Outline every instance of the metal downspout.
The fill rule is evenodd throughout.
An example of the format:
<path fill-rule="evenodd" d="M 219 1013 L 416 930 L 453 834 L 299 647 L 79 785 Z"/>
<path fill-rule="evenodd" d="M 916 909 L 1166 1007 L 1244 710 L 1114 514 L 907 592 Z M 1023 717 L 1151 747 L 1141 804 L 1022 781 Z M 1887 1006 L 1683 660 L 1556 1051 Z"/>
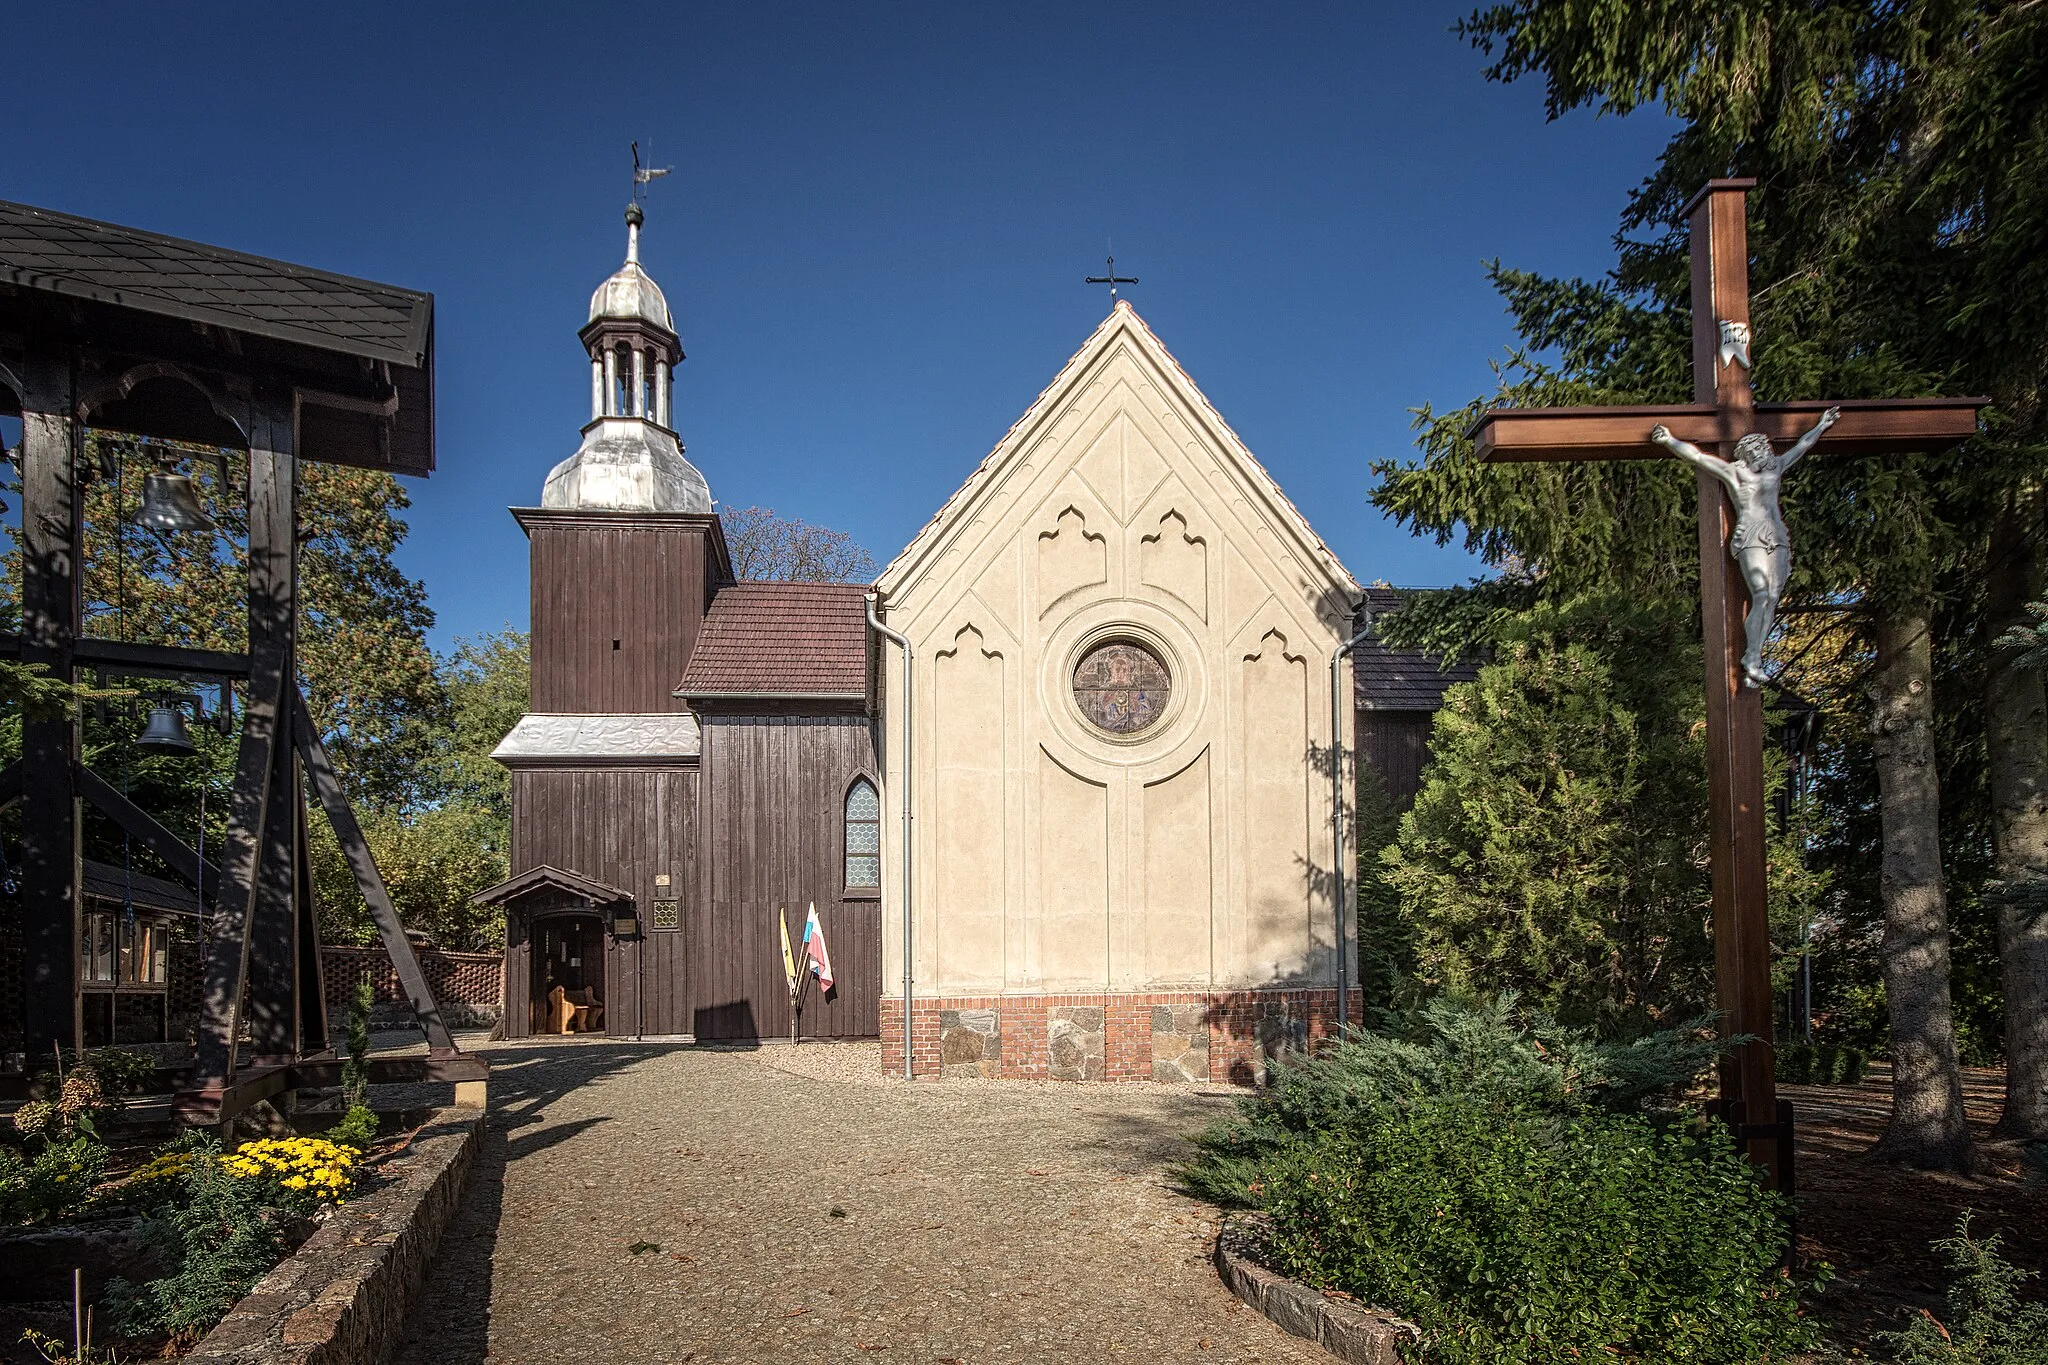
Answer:
<path fill-rule="evenodd" d="M 914 1080 L 914 1060 L 912 1043 L 913 927 L 911 872 L 912 828 L 912 695 L 914 683 L 912 646 L 906 637 L 884 625 L 877 616 L 878 593 L 870 590 L 865 596 L 867 623 L 879 634 L 902 649 L 904 681 L 902 708 L 902 849 L 900 874 L 902 882 L 903 1022 L 904 1078 Z M 886 781 L 886 764 L 882 773 Z"/>
<path fill-rule="evenodd" d="M 1338 1036 L 1348 1025 L 1348 984 L 1347 959 L 1350 952 L 1346 927 L 1347 918 L 1344 822 L 1345 798 L 1344 784 L 1345 770 L 1342 736 L 1343 702 L 1346 694 L 1355 690 L 1342 687 L 1340 670 L 1344 659 L 1370 634 L 1374 618 L 1370 607 L 1360 606 L 1362 622 L 1358 631 L 1331 655 L 1330 678 L 1332 732 L 1331 759 L 1332 765 L 1333 901 Z"/>

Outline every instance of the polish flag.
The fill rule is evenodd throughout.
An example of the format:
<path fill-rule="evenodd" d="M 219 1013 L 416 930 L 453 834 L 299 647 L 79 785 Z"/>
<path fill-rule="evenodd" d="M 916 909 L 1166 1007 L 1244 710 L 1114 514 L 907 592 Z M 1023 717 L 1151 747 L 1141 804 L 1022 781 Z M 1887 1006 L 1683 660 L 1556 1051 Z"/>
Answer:
<path fill-rule="evenodd" d="M 821 924 L 814 903 L 810 905 L 802 936 L 802 945 L 811 972 L 825 991 L 833 988 L 835 979 Z"/>

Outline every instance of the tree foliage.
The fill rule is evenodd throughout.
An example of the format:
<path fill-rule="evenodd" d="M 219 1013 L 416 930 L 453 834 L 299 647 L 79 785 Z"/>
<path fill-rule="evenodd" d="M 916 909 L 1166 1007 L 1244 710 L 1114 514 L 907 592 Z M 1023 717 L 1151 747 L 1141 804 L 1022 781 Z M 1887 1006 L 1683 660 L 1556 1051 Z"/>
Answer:
<path fill-rule="evenodd" d="M 1419 984 L 1465 991 L 1513 991 L 1563 1018 L 1622 1033 L 1711 1009 L 1714 972 L 1709 938 L 1711 881 L 1705 821 L 1706 767 L 1699 648 L 1681 611 L 1639 607 L 1604 595 L 1535 608 L 1499 624 L 1494 659 L 1473 683 L 1452 687 L 1435 719 L 1430 767 L 1414 805 L 1381 856 L 1380 879 L 1402 906 Z M 1773 906 L 1780 918 L 1794 919 L 1816 889 L 1787 840 L 1772 846 Z"/>
<path fill-rule="evenodd" d="M 1950 898 L 1959 1035 L 1980 1060 L 1997 1046 L 1995 918 L 1982 894 L 1993 869 L 1983 700 L 1990 640 L 2012 623 L 1988 617 L 1986 583 L 2025 567 L 1995 533 L 2020 490 L 2039 487 L 2047 428 L 2039 392 L 2048 361 L 2048 267 L 2037 245 L 2048 237 L 2047 11 L 2032 4 L 1769 0 L 1734 7 L 1683 0 L 1511 0 L 1477 9 L 1459 31 L 1488 54 L 1490 79 L 1541 81 L 1551 116 L 1584 109 L 1616 114 L 1660 104 L 1680 125 L 1620 219 L 1615 270 L 1600 280 L 1557 279 L 1491 266 L 1520 341 L 1496 367 L 1492 392 L 1456 411 L 1418 413 L 1419 461 L 1381 463 L 1375 502 L 1411 528 L 1476 550 L 1499 575 L 1477 589 L 1418 604 L 1385 628 L 1397 640 L 1484 655 L 1524 612 L 1603 590 L 1696 613 L 1696 546 L 1691 473 L 1666 463 L 1480 466 L 1464 433 L 1483 406 L 1689 401 L 1691 320 L 1684 204 L 1709 177 L 1749 174 L 1755 385 L 1761 400 L 1989 393 L 1985 431 L 1956 454 L 1808 461 L 1786 493 L 1796 555 L 1784 628 L 1769 655 L 1774 667 L 1822 716 L 1811 813 L 1812 861 L 1830 880 L 1819 920 L 1822 1029 L 1850 1041 L 1881 1041 L 1884 999 L 1876 984 L 1880 857 L 1877 778 L 1867 734 L 1875 617 L 1907 605 L 1930 613 L 1938 713 L 1942 836 Z M 1658 775 L 1657 785 L 1691 781 L 1682 768 Z M 2022 536 L 2040 540 L 2037 510 Z"/>

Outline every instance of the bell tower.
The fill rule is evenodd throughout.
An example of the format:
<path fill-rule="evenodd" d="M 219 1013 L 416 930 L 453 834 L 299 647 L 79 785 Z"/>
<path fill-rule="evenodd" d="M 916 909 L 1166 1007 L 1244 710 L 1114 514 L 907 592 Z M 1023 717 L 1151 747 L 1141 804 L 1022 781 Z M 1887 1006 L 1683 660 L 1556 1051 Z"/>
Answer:
<path fill-rule="evenodd" d="M 637 202 L 626 208 L 626 260 L 593 293 L 586 322 L 578 334 L 589 363 L 590 413 L 578 449 L 549 472 L 538 508 L 512 509 L 531 544 L 532 701 L 534 716 L 671 716 L 688 711 L 674 696 L 713 593 L 733 576 L 706 479 L 686 458 L 676 434 L 672 398 L 674 368 L 685 356 L 664 294 L 639 261 L 644 212 Z M 609 733 L 613 726 L 583 726 L 577 733 Z"/>

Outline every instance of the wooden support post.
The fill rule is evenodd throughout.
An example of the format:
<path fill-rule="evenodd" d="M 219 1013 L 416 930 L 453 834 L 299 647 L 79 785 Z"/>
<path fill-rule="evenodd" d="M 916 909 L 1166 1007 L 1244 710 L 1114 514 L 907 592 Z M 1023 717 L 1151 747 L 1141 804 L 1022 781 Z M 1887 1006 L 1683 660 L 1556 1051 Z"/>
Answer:
<path fill-rule="evenodd" d="M 1701 471 L 1696 480 L 1703 616 L 1714 938 L 1722 1033 L 1751 1038 L 1720 1060 L 1720 1092 L 1724 1107 L 1739 1101 L 1748 1114 L 1767 1121 L 1776 1111 L 1768 890 L 1762 690 L 1744 683 L 1741 667 L 1749 596 L 1728 550 L 1735 514 L 1718 480 Z M 1724 459 L 1737 460 L 1736 442 L 1754 428 L 1754 397 L 1747 364 L 1720 364 L 1720 323 L 1747 330 L 1750 322 L 1745 198 L 1749 182 L 1729 181 L 1713 184 L 1694 201 L 1691 219 L 1694 401 L 1716 408 L 1718 450 Z M 1786 1159 L 1775 1133 L 1743 1143 L 1752 1160 L 1770 1170 L 1774 1187 L 1785 1188 Z"/>
<path fill-rule="evenodd" d="M 23 799 L 21 888 L 23 909 L 25 1046 L 29 1057 L 48 1059 L 53 1043 L 76 1048 L 83 1042 L 78 983 L 80 813 L 72 778 L 79 751 L 78 719 L 69 716 L 53 720 L 26 720 L 23 726 Z M 82 612 L 78 559 L 82 527 L 74 366 L 70 355 L 33 347 L 24 359 L 22 405 L 22 656 L 25 662 L 44 665 L 53 678 L 74 681 L 73 653 Z"/>
<path fill-rule="evenodd" d="M 297 827 L 296 890 L 300 1042 L 301 1056 L 329 1051 L 331 1045 L 317 911 L 310 860 L 310 844 L 305 801 L 301 799 L 294 804 Z M 298 713 L 304 715 L 303 703 L 299 704 Z"/>
<path fill-rule="evenodd" d="M 234 784 L 229 795 L 229 820 L 217 908 L 211 923 L 211 942 L 204 976 L 195 1082 L 204 1089 L 222 1087 L 235 1070 L 242 1000 L 249 981 L 251 925 L 256 922 L 274 780 L 279 767 L 276 749 L 289 745 L 289 713 L 297 689 L 292 674 L 291 638 L 295 617 L 294 412 L 290 398 L 264 393 L 250 405 L 248 549 L 248 627 L 251 676 Z"/>
<path fill-rule="evenodd" d="M 401 986 L 427 1038 L 432 1056 L 454 1055 L 457 1050 L 373 858 L 304 704 L 294 708 L 296 742 L 317 796 L 323 806 L 395 968 Z"/>
<path fill-rule="evenodd" d="M 248 932 L 247 1030 L 255 1061 L 266 1063 L 294 1060 L 300 1053 L 299 853 L 298 834 L 302 824 L 303 780 L 289 735 L 299 702 L 296 686 L 287 688 L 275 744 L 256 886 Z"/>

